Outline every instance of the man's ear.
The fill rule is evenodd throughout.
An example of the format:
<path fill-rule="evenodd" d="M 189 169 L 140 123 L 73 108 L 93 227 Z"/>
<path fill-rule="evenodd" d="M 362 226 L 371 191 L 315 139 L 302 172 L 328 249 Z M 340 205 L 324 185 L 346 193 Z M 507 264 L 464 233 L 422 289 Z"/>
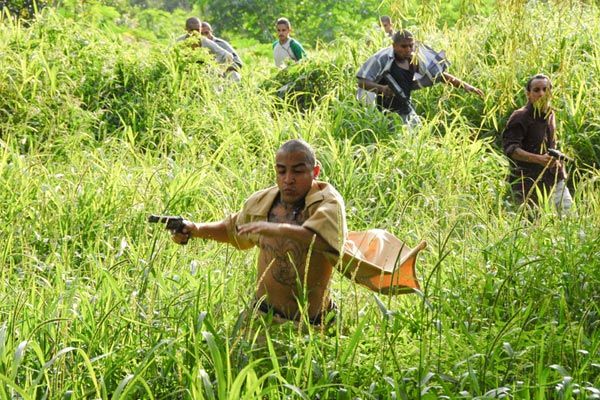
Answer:
<path fill-rule="evenodd" d="M 316 164 L 313 169 L 313 179 L 316 179 L 320 173 L 321 169 L 319 164 Z"/>

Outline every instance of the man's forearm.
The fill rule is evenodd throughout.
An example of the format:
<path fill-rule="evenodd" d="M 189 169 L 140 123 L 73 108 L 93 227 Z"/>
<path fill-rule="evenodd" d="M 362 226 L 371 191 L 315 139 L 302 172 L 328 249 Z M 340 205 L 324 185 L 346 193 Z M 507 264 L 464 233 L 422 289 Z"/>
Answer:
<path fill-rule="evenodd" d="M 282 223 L 284 224 L 277 224 L 280 236 L 285 237 L 307 246 L 314 242 L 313 248 L 318 251 L 329 251 L 327 252 L 336 251 L 327 242 L 314 232 L 302 226 Z"/>
<path fill-rule="evenodd" d="M 465 88 L 467 84 L 463 81 L 456 77 L 448 73 L 444 72 L 442 75 L 442 79 L 445 83 L 457 88 Z"/>
<path fill-rule="evenodd" d="M 257 221 L 241 225 L 238 228 L 237 235 L 241 236 L 252 234 L 284 238 L 294 241 L 303 245 L 308 246 L 314 241 L 314 249 L 323 252 L 336 252 L 337 250 L 328 244 L 321 236 L 309 229 L 302 226 L 284 223 L 279 223 L 264 221 Z"/>
<path fill-rule="evenodd" d="M 468 92 L 478 92 L 478 89 L 466 82 L 465 82 L 458 78 L 448 73 L 444 72 L 442 75 L 442 81 L 445 83 L 457 88 L 461 88 L 467 91 Z"/>
<path fill-rule="evenodd" d="M 193 227 L 190 232 L 191 237 L 197 238 L 208 239 L 220 242 L 231 243 L 227 230 L 226 225 L 224 221 L 218 221 L 220 222 L 198 223 L 193 223 Z"/>
<path fill-rule="evenodd" d="M 363 78 L 359 78 L 358 81 L 358 86 L 363 89 L 380 94 L 383 93 L 384 89 L 385 89 L 385 85 L 381 85 L 369 80 Z"/>
<path fill-rule="evenodd" d="M 546 166 L 549 162 L 553 161 L 551 157 L 547 155 L 543 154 L 537 154 L 529 152 L 519 147 L 518 147 L 509 155 L 513 160 L 537 164 L 544 166 Z"/>

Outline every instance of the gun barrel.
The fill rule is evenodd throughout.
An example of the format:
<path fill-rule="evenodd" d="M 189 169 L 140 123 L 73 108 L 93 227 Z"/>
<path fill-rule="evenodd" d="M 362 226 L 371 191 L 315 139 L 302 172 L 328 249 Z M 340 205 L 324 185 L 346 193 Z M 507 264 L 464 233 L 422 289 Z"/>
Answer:
<path fill-rule="evenodd" d="M 558 159 L 559 160 L 565 160 L 570 162 L 574 160 L 573 159 L 556 149 L 548 149 L 548 154 L 553 157 Z"/>
<path fill-rule="evenodd" d="M 148 217 L 148 222 L 151 223 L 168 223 L 171 221 L 180 221 L 184 219 L 180 216 L 169 216 L 155 215 L 153 214 Z"/>

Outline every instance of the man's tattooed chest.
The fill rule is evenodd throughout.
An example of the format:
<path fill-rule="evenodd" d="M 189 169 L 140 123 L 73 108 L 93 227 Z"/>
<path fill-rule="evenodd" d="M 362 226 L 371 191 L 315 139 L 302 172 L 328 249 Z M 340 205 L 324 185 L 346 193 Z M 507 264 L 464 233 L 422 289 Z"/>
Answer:
<path fill-rule="evenodd" d="M 294 286 L 301 282 L 306 260 L 307 247 L 287 238 L 282 237 L 278 238 L 272 238 L 262 237 L 259 244 L 261 251 L 261 261 L 262 265 L 266 265 L 272 277 L 278 282 L 287 286 Z M 284 223 L 296 225 L 301 225 L 305 221 L 305 217 L 303 213 L 304 204 L 300 204 L 293 207 L 287 207 L 280 203 L 276 202 L 269 212 L 268 221 L 276 223 Z"/>
<path fill-rule="evenodd" d="M 290 286 L 295 286 L 302 281 L 302 275 L 306 261 L 307 248 L 306 247 L 288 239 L 276 238 L 270 238 L 268 239 L 261 239 L 260 248 L 261 246 L 261 261 L 262 265 L 266 265 L 271 276 L 278 282 L 283 285 Z"/>

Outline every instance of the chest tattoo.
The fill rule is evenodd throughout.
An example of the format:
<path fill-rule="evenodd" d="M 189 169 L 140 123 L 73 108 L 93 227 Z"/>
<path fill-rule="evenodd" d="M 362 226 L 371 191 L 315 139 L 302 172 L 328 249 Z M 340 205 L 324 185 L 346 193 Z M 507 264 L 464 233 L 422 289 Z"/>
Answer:
<path fill-rule="evenodd" d="M 272 238 L 262 237 L 260 240 L 261 256 L 263 265 L 269 265 L 269 269 L 272 277 L 279 283 L 286 286 L 295 286 L 303 280 L 302 276 L 306 261 L 307 246 L 301 244 L 285 237 Z M 292 207 L 287 207 L 276 200 L 268 215 L 268 221 L 276 223 L 284 223 L 296 225 L 301 225 L 306 219 L 303 212 L 304 204 L 299 204 Z"/>

